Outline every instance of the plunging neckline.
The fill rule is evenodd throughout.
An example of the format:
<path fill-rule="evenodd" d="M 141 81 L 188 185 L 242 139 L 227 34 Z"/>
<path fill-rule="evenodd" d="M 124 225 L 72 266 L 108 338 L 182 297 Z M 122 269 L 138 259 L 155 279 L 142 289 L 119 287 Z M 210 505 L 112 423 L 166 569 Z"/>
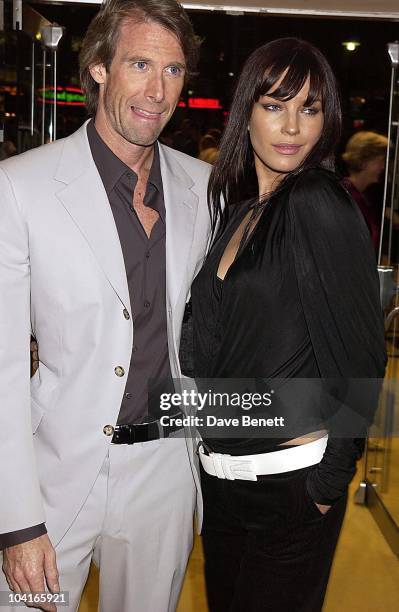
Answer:
<path fill-rule="evenodd" d="M 257 213 L 258 217 L 255 216 L 255 223 L 248 236 L 247 229 L 251 222 L 251 218 L 254 213 L 252 210 L 250 217 L 246 223 L 235 255 L 227 269 L 223 278 L 220 277 L 218 273 L 224 255 L 245 217 L 252 208 L 256 208 L 256 206 L 252 207 L 248 207 L 248 210 L 235 228 L 230 236 L 218 262 L 216 268 L 216 279 L 220 284 L 224 283 L 231 269 L 239 259 L 241 255 L 250 243 L 254 236 L 265 211 L 269 206 L 269 201 L 266 201 Z M 242 243 L 243 238 L 245 238 L 245 242 Z"/>

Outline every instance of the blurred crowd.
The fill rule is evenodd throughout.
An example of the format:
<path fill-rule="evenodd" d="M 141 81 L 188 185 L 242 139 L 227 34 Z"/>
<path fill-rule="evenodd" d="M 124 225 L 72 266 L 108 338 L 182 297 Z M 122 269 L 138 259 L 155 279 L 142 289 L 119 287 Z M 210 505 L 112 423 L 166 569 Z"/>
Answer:
<path fill-rule="evenodd" d="M 184 119 L 178 129 L 174 132 L 168 135 L 163 134 L 160 139 L 163 143 L 173 148 L 211 164 L 214 164 L 218 156 L 220 142 L 222 134 L 222 130 L 218 128 L 210 128 L 203 132 L 193 123 L 188 119 Z"/>

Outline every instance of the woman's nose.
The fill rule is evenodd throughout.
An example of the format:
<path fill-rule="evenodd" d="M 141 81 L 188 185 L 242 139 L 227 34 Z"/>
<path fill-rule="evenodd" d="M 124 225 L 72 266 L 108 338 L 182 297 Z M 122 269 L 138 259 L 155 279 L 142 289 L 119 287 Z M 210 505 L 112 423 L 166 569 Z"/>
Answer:
<path fill-rule="evenodd" d="M 290 112 L 287 116 L 285 121 L 283 125 L 282 131 L 289 135 L 293 136 L 299 133 L 299 124 L 298 119 L 296 115 L 296 113 L 291 114 Z"/>

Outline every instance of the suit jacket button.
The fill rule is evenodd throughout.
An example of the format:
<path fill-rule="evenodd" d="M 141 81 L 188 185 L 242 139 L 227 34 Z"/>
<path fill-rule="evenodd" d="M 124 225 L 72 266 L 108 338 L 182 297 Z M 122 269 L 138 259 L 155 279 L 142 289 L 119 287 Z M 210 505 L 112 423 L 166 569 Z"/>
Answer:
<path fill-rule="evenodd" d="M 124 368 L 120 366 L 116 366 L 114 370 L 116 375 L 119 377 L 123 377 L 125 373 Z"/>
<path fill-rule="evenodd" d="M 130 318 L 129 311 L 128 313 L 127 309 L 124 309 L 123 312 L 124 318 L 127 320 L 131 319 Z"/>
<path fill-rule="evenodd" d="M 107 436 L 109 436 L 113 435 L 114 431 L 114 427 L 110 425 L 105 425 L 103 429 L 103 433 Z"/>

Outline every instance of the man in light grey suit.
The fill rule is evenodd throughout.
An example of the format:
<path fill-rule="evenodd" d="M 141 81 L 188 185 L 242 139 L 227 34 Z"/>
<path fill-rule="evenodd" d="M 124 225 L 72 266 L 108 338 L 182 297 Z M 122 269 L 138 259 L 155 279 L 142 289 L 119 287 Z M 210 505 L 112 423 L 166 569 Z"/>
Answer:
<path fill-rule="evenodd" d="M 193 71 L 199 46 L 186 13 L 175 0 L 109 0 L 90 25 L 81 53 L 81 76 L 91 114 L 95 117 L 70 137 L 3 162 L 0 167 L 0 461 L 1 468 L 0 543 L 3 553 L 0 591 L 26 592 L 69 591 L 69 611 L 78 607 L 92 557 L 100 569 L 100 609 L 106 612 L 164 612 L 175 610 L 192 541 L 192 518 L 198 481 L 194 464 L 192 442 L 148 419 L 147 392 L 150 378 L 157 387 L 180 376 L 178 353 L 181 325 L 190 285 L 204 258 L 209 232 L 206 192 L 209 166 L 157 143 L 157 138 L 176 107 L 187 74 Z M 31 332 L 39 342 L 39 370 L 29 379 L 29 340 Z M 44 610 L 56 610 L 53 601 L 36 605 Z"/>

